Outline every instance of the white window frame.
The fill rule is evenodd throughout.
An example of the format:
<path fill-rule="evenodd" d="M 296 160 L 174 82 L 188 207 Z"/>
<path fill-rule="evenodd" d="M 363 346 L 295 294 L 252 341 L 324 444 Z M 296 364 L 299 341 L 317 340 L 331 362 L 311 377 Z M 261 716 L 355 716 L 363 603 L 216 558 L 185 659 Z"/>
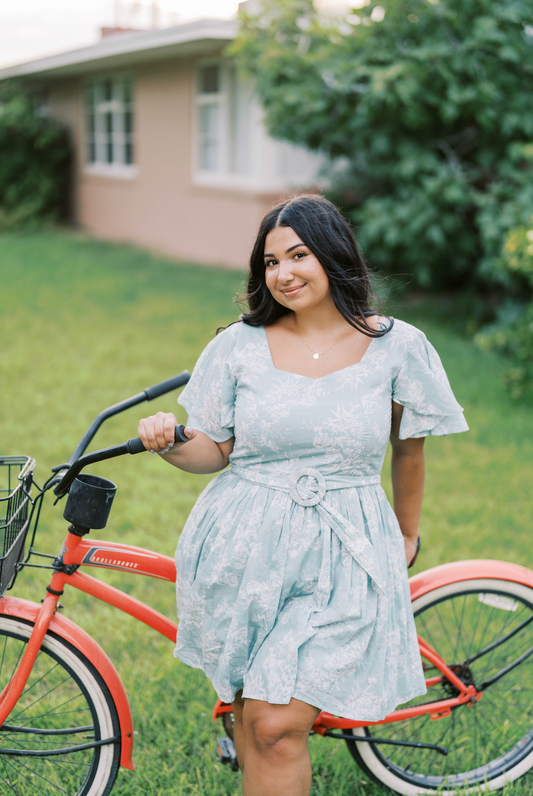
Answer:
<path fill-rule="evenodd" d="M 192 122 L 192 180 L 194 184 L 202 186 L 237 188 L 253 188 L 254 176 L 252 172 L 253 119 L 255 105 L 252 101 L 252 95 L 250 90 L 250 116 L 245 133 L 248 150 L 248 164 L 243 172 L 238 172 L 232 164 L 232 147 L 236 145 L 230 138 L 236 133 L 232 126 L 231 91 L 243 91 L 243 84 L 235 79 L 235 65 L 232 60 L 220 58 L 207 58 L 196 61 L 194 71 L 194 92 Z M 216 105 L 218 109 L 218 129 L 219 163 L 217 170 L 203 168 L 201 162 L 201 144 L 200 109 L 206 105 Z M 215 65 L 219 70 L 219 91 L 215 93 L 200 93 L 200 70 Z"/>
<path fill-rule="evenodd" d="M 102 75 L 87 81 L 84 86 L 84 129 L 85 133 L 84 172 L 88 174 L 130 179 L 138 175 L 138 167 L 135 163 L 135 108 L 134 81 L 130 74 L 115 73 L 110 75 Z M 130 84 L 129 108 L 120 94 L 126 81 Z M 105 83 L 111 82 L 111 99 L 106 99 L 103 95 Z M 131 114 L 131 130 L 128 134 L 124 128 L 127 111 Z M 133 163 L 127 163 L 126 148 L 129 144 L 132 148 Z M 91 108 L 94 119 L 94 133 L 88 128 Z M 105 129 L 109 113 L 111 115 L 112 133 Z M 111 145 L 113 161 L 108 160 L 107 148 Z M 88 97 L 91 91 L 96 95 L 93 103 Z M 90 146 L 94 147 L 94 160 L 91 160 Z M 94 134 L 94 140 L 90 139 Z"/>
<path fill-rule="evenodd" d="M 193 125 L 194 159 L 195 173 L 200 177 L 216 179 L 216 175 L 227 174 L 229 170 L 229 142 L 228 137 L 229 127 L 227 69 L 221 59 L 206 59 L 198 62 L 194 71 L 194 104 Z M 203 168 L 201 162 L 201 146 L 202 136 L 200 120 L 201 109 L 207 106 L 216 106 L 218 111 L 217 139 L 219 164 L 215 170 Z M 219 71 L 219 91 L 211 93 L 200 93 L 200 75 L 202 70 L 210 67 L 216 67 Z"/>

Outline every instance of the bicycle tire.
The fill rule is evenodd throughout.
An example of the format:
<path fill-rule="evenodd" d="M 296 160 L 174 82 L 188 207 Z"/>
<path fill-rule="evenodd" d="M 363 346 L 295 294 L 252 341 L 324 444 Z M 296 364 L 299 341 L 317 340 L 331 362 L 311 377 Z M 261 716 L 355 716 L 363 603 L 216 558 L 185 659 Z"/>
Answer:
<path fill-rule="evenodd" d="M 0 732 L 0 792 L 15 796 L 49 796 L 109 796 L 120 764 L 120 725 L 114 701 L 101 676 L 87 658 L 75 647 L 57 634 L 49 631 L 45 637 L 25 689 Z M 15 671 L 34 624 L 18 617 L 0 615 L 0 689 L 4 687 Z M 68 749 L 115 737 L 115 742 L 74 751 Z M 31 756 L 29 752 L 48 752 L 66 750 L 52 756 Z"/>
<path fill-rule="evenodd" d="M 450 716 L 433 720 L 427 715 L 402 722 L 352 729 L 354 741 L 346 740 L 350 751 L 357 763 L 371 779 L 393 792 L 406 796 L 467 794 L 498 790 L 527 773 L 533 766 L 533 653 L 518 666 L 487 687 L 478 703 L 457 707 Z M 477 688 L 533 648 L 533 589 L 510 581 L 491 579 L 473 579 L 438 587 L 412 602 L 418 632 L 444 659 L 449 666 L 464 664 L 460 675 L 466 680 L 471 675 Z M 356 741 L 357 735 L 442 745 L 449 750 L 446 758 L 431 750 Z M 454 687 L 446 681 L 428 688 L 428 694 L 410 701 L 405 707 L 452 696 Z M 471 662 L 472 657 L 505 636 L 506 640 Z M 425 664 L 429 677 L 440 674 Z M 529 618 L 529 623 L 518 629 Z"/>

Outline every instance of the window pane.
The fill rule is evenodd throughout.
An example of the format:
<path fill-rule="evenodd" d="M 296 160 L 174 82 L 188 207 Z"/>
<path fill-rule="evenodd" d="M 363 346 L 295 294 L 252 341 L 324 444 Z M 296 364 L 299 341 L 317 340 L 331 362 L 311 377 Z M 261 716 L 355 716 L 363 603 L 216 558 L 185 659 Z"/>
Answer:
<path fill-rule="evenodd" d="M 132 111 L 129 107 L 124 112 L 124 133 L 128 135 L 133 132 L 133 116 Z"/>
<path fill-rule="evenodd" d="M 95 135 L 95 117 L 91 107 L 90 111 L 87 115 L 86 135 L 87 145 L 87 156 L 89 162 L 95 162 L 96 158 Z"/>
<path fill-rule="evenodd" d="M 219 109 L 218 104 L 213 103 L 200 106 L 200 131 L 202 135 L 216 137 L 218 129 L 218 119 Z"/>
<path fill-rule="evenodd" d="M 200 167 L 202 170 L 215 171 L 219 170 L 220 147 L 219 136 L 218 132 L 219 128 L 219 106 L 213 103 L 200 106 L 199 111 L 200 143 Z"/>
<path fill-rule="evenodd" d="M 96 131 L 95 110 L 95 86 L 93 82 L 87 86 L 85 99 L 86 101 L 86 144 L 87 160 L 91 163 L 96 161 L 96 156 L 95 135 Z"/>
<path fill-rule="evenodd" d="M 129 165 L 133 164 L 134 160 L 133 159 L 133 145 L 131 141 L 126 141 L 125 148 L 124 153 L 125 151 L 125 163 Z"/>
<path fill-rule="evenodd" d="M 106 163 L 113 163 L 113 129 L 113 115 L 110 111 L 105 114 L 105 122 L 106 144 Z"/>
<path fill-rule="evenodd" d="M 238 79 L 236 70 L 232 68 L 228 70 L 228 87 L 229 101 L 228 106 L 229 114 L 229 171 L 239 174 L 249 174 L 250 166 L 250 151 L 249 130 L 252 105 L 252 94 L 249 86 Z"/>
<path fill-rule="evenodd" d="M 220 90 L 220 68 L 216 65 L 203 67 L 199 71 L 199 80 L 200 84 L 199 89 L 199 93 L 203 94 L 210 93 L 218 93 Z"/>

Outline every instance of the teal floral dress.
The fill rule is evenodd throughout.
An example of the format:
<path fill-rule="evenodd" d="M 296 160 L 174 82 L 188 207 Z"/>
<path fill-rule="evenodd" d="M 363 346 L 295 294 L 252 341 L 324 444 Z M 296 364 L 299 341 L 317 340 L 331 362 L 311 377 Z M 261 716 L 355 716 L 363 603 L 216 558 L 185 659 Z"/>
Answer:
<path fill-rule="evenodd" d="M 189 413 L 188 424 L 218 442 L 236 437 L 229 468 L 213 479 L 199 498 L 181 534 L 176 554 L 179 627 L 174 655 L 187 664 L 205 671 L 223 702 L 231 702 L 241 688 L 245 697 L 286 705 L 293 697 L 331 713 L 357 720 L 374 721 L 426 690 L 411 608 L 403 539 L 397 520 L 380 484 L 380 475 L 391 428 L 391 401 L 404 405 L 400 439 L 462 432 L 468 428 L 435 350 L 419 330 L 397 319 L 390 333 L 372 340 L 362 361 L 316 380 L 274 368 L 264 328 L 233 323 L 205 348 L 179 401 Z"/>

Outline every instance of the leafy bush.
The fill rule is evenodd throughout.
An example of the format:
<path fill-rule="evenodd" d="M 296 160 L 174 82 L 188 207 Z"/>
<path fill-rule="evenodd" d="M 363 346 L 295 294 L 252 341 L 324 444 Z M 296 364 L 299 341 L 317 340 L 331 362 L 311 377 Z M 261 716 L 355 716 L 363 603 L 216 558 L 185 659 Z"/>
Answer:
<path fill-rule="evenodd" d="M 512 293 L 522 290 L 524 279 L 509 271 L 504 274 L 497 264 L 503 234 L 524 221 L 524 211 L 529 213 L 531 167 L 518 153 L 533 140 L 533 18 L 530 0 L 389 0 L 384 7 L 371 0 L 352 0 L 358 10 L 340 19 L 323 18 L 311 0 L 265 0 L 260 16 L 243 16 L 240 33 L 231 50 L 254 78 L 271 134 L 323 153 L 328 160 L 333 199 L 351 215 L 372 264 L 392 273 L 413 274 L 415 283 L 426 288 L 494 287 L 506 280 Z"/>
<path fill-rule="evenodd" d="M 505 379 L 514 397 L 522 397 L 533 381 L 533 298 L 528 301 L 508 300 L 501 305 L 497 322 L 476 336 L 480 346 L 497 350 L 511 357 L 513 364 L 505 374 Z M 502 275 L 519 274 L 528 282 L 531 289 L 529 296 L 533 291 L 533 214 L 529 225 L 516 227 L 510 231 L 506 238 L 499 262 L 499 267 Z"/>
<path fill-rule="evenodd" d="M 0 84 L 0 230 L 32 226 L 60 219 L 66 215 L 71 155 L 71 149 L 67 131 L 51 119 L 37 115 L 34 109 L 34 98 L 30 92 L 15 82 L 7 81 Z"/>

